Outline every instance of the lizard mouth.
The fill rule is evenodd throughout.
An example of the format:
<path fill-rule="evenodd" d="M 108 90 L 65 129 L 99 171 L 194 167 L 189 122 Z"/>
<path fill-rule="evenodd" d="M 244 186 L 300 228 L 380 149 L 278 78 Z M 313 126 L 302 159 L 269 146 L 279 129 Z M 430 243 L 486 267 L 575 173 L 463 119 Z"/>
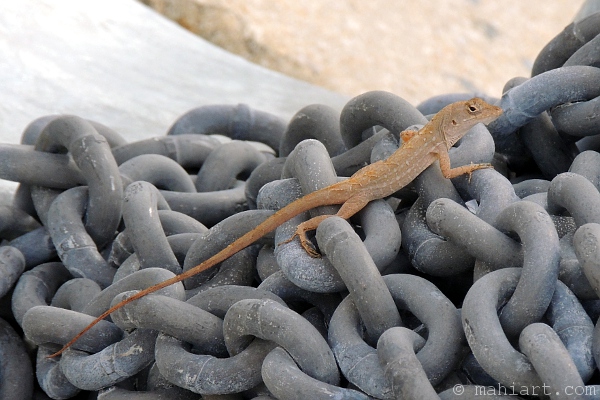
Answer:
<path fill-rule="evenodd" d="M 492 122 L 498 118 L 503 114 L 503 110 L 501 108 L 497 107 L 498 108 L 497 112 L 493 115 L 489 116 L 489 117 L 479 121 L 485 125 L 487 125 Z M 471 120 L 477 118 L 475 117 L 473 117 L 469 119 Z"/>
<path fill-rule="evenodd" d="M 504 112 L 502 108 L 498 107 L 497 106 L 495 111 L 496 111 L 495 115 L 492 116 L 487 119 L 486 120 L 484 123 L 486 125 L 500 117 L 503 113 Z"/>

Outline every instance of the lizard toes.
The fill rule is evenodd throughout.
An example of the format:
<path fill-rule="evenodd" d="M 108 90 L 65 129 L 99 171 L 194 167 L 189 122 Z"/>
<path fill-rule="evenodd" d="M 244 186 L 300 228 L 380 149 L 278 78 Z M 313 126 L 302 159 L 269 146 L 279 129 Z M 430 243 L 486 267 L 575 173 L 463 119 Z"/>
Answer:
<path fill-rule="evenodd" d="M 313 258 L 321 258 L 321 254 L 317 251 L 311 247 L 307 247 L 309 248 L 305 248 L 306 252 Z"/>
<path fill-rule="evenodd" d="M 304 241 L 301 241 L 301 244 L 307 254 L 313 258 L 320 258 L 321 256 L 321 254 L 313 247 L 312 246 L 308 240 Z"/>
<path fill-rule="evenodd" d="M 281 245 L 289 243 L 293 241 L 296 237 L 300 235 L 298 233 L 294 233 L 291 237 L 278 243 L 277 246 L 281 246 Z"/>

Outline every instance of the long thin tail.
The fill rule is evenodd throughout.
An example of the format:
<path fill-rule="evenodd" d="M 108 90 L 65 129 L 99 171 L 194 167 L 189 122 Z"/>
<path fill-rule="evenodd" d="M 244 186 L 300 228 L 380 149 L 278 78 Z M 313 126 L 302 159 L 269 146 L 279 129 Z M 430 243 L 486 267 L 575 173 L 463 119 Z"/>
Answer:
<path fill-rule="evenodd" d="M 125 305 L 149 294 L 181 281 L 206 270 L 223 261 L 252 244 L 267 234 L 274 230 L 283 223 L 301 213 L 316 207 L 326 205 L 340 204 L 344 201 L 335 201 L 323 197 L 322 191 L 330 188 L 326 188 L 311 193 L 289 204 L 276 212 L 250 231 L 246 233 L 213 256 L 196 266 L 178 275 L 147 288 L 124 300 L 113 306 L 99 316 L 58 351 L 47 358 L 52 358 L 61 354 L 94 326 L 113 312 L 119 309 Z"/>

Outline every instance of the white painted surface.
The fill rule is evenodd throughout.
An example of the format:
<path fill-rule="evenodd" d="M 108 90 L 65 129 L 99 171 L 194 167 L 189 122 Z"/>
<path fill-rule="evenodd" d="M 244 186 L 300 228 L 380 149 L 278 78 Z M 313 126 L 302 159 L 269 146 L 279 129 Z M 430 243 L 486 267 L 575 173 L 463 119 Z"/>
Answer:
<path fill-rule="evenodd" d="M 162 135 L 179 115 L 196 106 L 207 104 L 234 104 L 241 103 L 288 118 L 306 104 L 323 103 L 340 109 L 346 101 L 345 97 L 252 64 L 213 45 L 190 33 L 134 0 L 22 0 L 16 1 L 0 0 L 0 141 L 17 143 L 22 131 L 31 120 L 40 116 L 58 113 L 73 114 L 98 121 L 114 129 L 130 140 Z"/>

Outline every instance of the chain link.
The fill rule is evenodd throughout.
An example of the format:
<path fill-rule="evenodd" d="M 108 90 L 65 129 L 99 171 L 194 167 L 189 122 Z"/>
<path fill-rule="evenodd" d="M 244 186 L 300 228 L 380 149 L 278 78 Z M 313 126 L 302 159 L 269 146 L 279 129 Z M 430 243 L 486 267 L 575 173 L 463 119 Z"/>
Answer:
<path fill-rule="evenodd" d="M 388 199 L 374 201 L 348 222 L 335 216 L 324 220 L 310 240 L 324 257 L 311 258 L 296 240 L 284 244 L 299 223 L 317 215 L 335 213 L 338 207 L 320 207 L 288 221 L 254 245 L 209 270 L 124 306 L 92 329 L 58 359 L 47 358 L 106 309 L 142 289 L 189 270 L 295 199 L 339 181 L 366 165 L 386 158 L 400 146 L 400 131 L 421 126 L 446 104 L 471 97 L 463 93 L 434 97 L 415 107 L 389 92 L 371 91 L 351 99 L 340 113 L 318 103 L 299 110 L 289 122 L 243 105 L 199 106 L 178 118 L 165 136 L 130 143 L 104 125 L 73 116 L 49 116 L 36 119 L 24 131 L 21 144 L 0 144 L 0 178 L 20 182 L 12 205 L 0 206 L 0 302 L 0 399 L 31 399 L 37 386 L 52 399 L 80 398 L 80 391 L 95 391 L 100 400 L 157 398 L 282 399 L 489 399 L 503 397 L 600 398 L 600 381 L 596 363 L 600 361 L 600 133 L 597 112 L 600 95 L 598 60 L 600 12 L 567 27 L 540 52 L 529 79 L 513 78 L 500 99 L 484 98 L 503 107 L 504 114 L 488 126 L 477 125 L 450 152 L 452 166 L 491 162 L 494 168 L 447 180 L 435 164 Z"/>

